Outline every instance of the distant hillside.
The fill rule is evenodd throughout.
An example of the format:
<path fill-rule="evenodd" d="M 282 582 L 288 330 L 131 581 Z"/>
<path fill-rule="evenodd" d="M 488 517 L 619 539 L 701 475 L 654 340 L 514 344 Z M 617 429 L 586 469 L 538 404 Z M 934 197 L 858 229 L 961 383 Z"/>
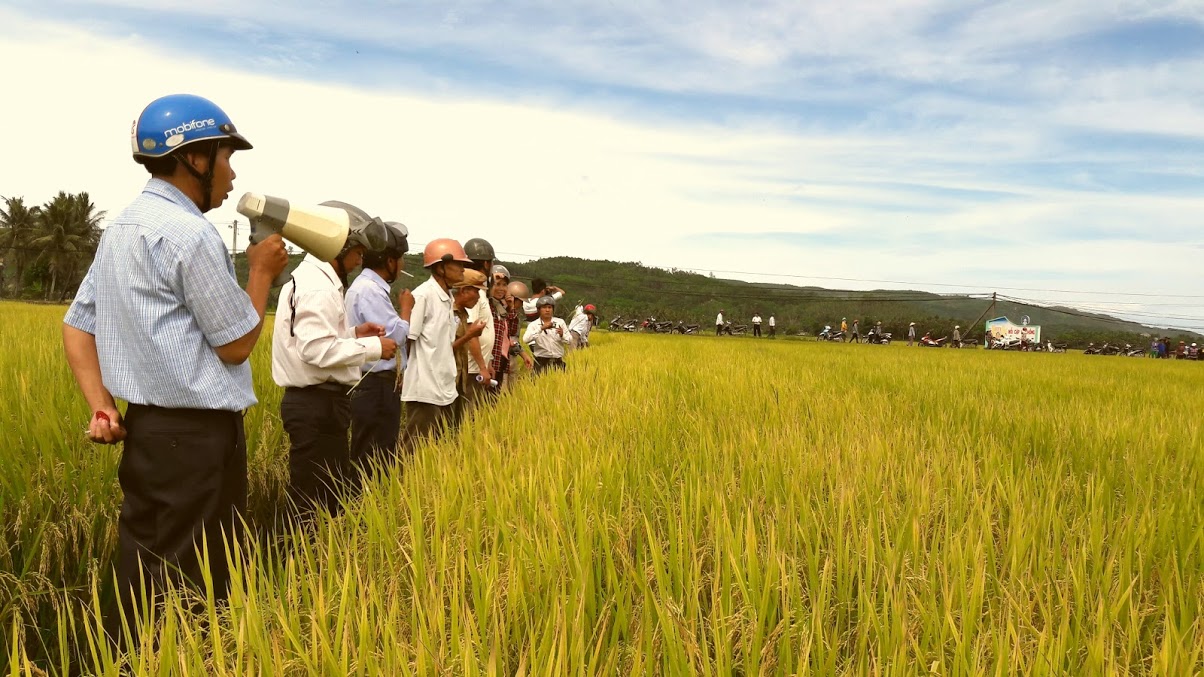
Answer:
<path fill-rule="evenodd" d="M 1140 343 L 1144 332 L 1170 336 L 1176 340 L 1204 340 L 1204 336 L 1187 332 L 1156 329 L 1104 315 L 1069 309 L 1045 308 L 998 301 L 994 311 L 983 317 L 991 301 L 916 291 L 885 290 L 867 291 L 837 290 L 816 287 L 756 283 L 705 276 L 696 273 L 647 267 L 637 263 L 554 257 L 522 263 L 503 262 L 517 280 L 529 281 L 538 276 L 566 290 L 568 304 L 557 311 L 567 315 L 576 301 L 596 304 L 603 325 L 616 315 L 640 319 L 650 316 L 699 324 L 710 330 L 720 308 L 734 323 L 747 323 L 754 313 L 776 317 L 780 333 L 813 335 L 826 324 L 838 325 L 842 317 L 861 319 L 863 331 L 878 320 L 898 337 L 904 334 L 909 322 L 915 321 L 920 332 L 931 331 L 937 336 L 950 334 L 955 323 L 961 325 L 965 334 L 981 336 L 983 323 L 975 320 L 1006 316 L 1017 322 L 1026 314 L 1032 323 L 1043 327 L 1043 336 L 1077 345 L 1101 341 Z M 396 286 L 414 287 L 428 277 L 418 255 L 407 256 L 407 269 L 415 278 L 403 278 Z M 245 260 L 240 254 L 235 264 L 241 278 L 245 279 Z"/>

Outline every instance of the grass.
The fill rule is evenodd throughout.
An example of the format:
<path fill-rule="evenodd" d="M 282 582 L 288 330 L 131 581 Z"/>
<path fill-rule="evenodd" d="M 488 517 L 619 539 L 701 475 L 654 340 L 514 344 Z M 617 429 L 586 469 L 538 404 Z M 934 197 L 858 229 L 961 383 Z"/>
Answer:
<path fill-rule="evenodd" d="M 237 573 L 229 608 L 194 614 L 186 599 L 169 602 L 159 617 L 141 623 L 144 646 L 128 667 L 136 674 L 700 674 L 1192 674 L 1204 671 L 1204 426 L 1195 412 L 1204 374 L 1199 364 L 1091 357 L 819 344 L 807 341 L 603 335 L 593 349 L 572 356 L 570 372 L 519 383 L 513 394 L 466 425 L 457 437 L 420 450 L 403 471 L 382 477 L 347 514 L 279 547 L 249 546 Z M 0 402 L 14 412 L 13 383 L 37 374 L 53 386 L 23 390 L 33 403 L 7 422 L 21 436 L 2 464 L 5 571 L 25 583 L 4 610 L 12 674 L 41 669 L 118 675 L 120 664 L 88 638 L 93 595 L 104 596 L 102 571 L 114 552 L 117 453 L 78 441 L 85 412 L 59 356 L 56 329 L 62 310 L 5 305 L 0 330 Z M 263 404 L 249 418 L 254 516 L 279 500 L 284 449 L 274 385 L 256 380 Z M 256 371 L 266 378 L 265 351 L 256 351 Z M 59 533 L 79 534 L 69 549 L 55 536 Z"/>

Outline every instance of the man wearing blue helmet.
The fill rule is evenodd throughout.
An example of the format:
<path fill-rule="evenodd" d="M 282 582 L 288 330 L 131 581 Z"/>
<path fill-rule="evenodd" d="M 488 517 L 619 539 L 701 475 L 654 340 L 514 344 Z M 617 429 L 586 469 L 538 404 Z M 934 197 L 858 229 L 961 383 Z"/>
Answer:
<path fill-rule="evenodd" d="M 167 578 L 200 586 L 204 573 L 196 550 L 203 541 L 209 550 L 208 571 L 216 597 L 224 598 L 229 579 L 223 544 L 236 527 L 247 497 L 247 465 L 242 413 L 256 402 L 248 358 L 259 337 L 271 284 L 289 260 L 279 234 L 248 248 L 249 279 L 245 291 L 239 287 L 224 240 L 203 214 L 222 203 L 233 188 L 232 152 L 252 148 L 217 105 L 196 95 L 172 95 L 151 102 L 133 125 L 133 156 L 152 175 L 141 194 L 105 229 L 93 262 L 65 318 L 63 332 L 66 356 L 81 390 L 94 412 L 87 433 L 92 441 L 109 444 L 125 441 L 118 475 L 124 495 L 119 518 L 118 599 L 129 611 L 140 597 L 140 581 L 146 580 L 148 596 L 163 591 Z M 106 628 L 116 639 L 120 614 L 108 615 Z M 129 402 L 123 417 L 114 399 Z"/>

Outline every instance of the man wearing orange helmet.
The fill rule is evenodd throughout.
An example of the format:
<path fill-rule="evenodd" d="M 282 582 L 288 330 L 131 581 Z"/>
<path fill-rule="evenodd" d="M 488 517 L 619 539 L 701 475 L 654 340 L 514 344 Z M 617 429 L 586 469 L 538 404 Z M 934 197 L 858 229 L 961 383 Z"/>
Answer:
<path fill-rule="evenodd" d="M 431 273 L 430 278 L 415 289 L 409 334 L 408 360 L 403 381 L 402 399 L 406 404 L 406 419 L 403 441 L 404 448 L 411 453 L 424 438 L 435 436 L 455 423 L 454 408 L 457 397 L 456 380 L 456 361 L 453 351 L 456 329 L 450 289 L 463 279 L 465 266 L 472 263 L 458 241 L 448 238 L 439 238 L 428 243 L 423 254 L 423 264 Z"/>

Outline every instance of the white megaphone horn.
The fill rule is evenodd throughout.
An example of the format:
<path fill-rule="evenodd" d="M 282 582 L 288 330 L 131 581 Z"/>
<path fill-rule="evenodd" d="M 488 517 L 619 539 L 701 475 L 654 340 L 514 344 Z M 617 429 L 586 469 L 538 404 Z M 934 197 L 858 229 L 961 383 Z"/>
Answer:
<path fill-rule="evenodd" d="M 291 205 L 287 199 L 247 192 L 238 202 L 237 211 L 249 218 L 251 229 L 250 242 L 255 245 L 275 233 L 280 233 L 282 237 L 325 262 L 337 257 L 347 240 L 351 229 L 350 216 L 345 209 L 323 205 L 305 206 Z M 290 273 L 285 271 L 273 282 L 274 286 L 280 286 L 289 279 Z"/>

